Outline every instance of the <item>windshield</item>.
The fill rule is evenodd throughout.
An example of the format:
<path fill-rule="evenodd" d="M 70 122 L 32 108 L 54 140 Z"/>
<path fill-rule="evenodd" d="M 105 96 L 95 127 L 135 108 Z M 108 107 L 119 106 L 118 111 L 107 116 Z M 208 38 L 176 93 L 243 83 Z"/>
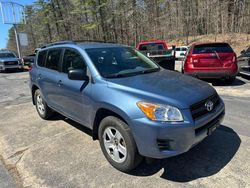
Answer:
<path fill-rule="evenodd" d="M 215 44 L 206 44 L 196 45 L 193 50 L 193 54 L 209 53 L 213 52 L 222 53 L 232 53 L 233 51 L 229 44 L 225 43 L 219 43 Z"/>
<path fill-rule="evenodd" d="M 12 53 L 0 53 L 0 58 L 15 58 L 15 55 Z"/>
<path fill-rule="evenodd" d="M 143 74 L 160 70 L 159 66 L 154 63 L 154 62 L 138 51 L 132 48 L 126 47 L 114 47 L 110 48 L 100 48 L 86 49 L 86 51 L 92 61 L 98 70 L 101 75 L 106 78 L 122 77 L 129 76 L 135 76 L 133 75 Z"/>

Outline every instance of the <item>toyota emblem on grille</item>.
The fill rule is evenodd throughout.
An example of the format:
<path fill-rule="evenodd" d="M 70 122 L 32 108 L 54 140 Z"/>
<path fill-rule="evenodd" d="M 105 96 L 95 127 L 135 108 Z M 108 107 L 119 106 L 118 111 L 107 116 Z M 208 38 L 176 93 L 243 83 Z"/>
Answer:
<path fill-rule="evenodd" d="M 205 104 L 205 106 L 207 110 L 208 111 L 212 111 L 213 109 L 213 105 L 214 105 L 212 101 L 207 101 Z"/>

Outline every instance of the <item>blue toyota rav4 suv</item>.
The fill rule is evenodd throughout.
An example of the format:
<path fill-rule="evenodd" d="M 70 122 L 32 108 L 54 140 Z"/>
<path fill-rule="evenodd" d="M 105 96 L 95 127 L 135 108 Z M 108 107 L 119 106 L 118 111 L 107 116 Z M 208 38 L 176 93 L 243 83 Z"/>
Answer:
<path fill-rule="evenodd" d="M 89 42 L 77 43 L 68 41 L 45 45 L 37 54 L 36 62 L 30 72 L 30 84 L 33 102 L 41 118 L 48 119 L 56 112 L 61 114 L 91 129 L 93 134 L 93 139 L 99 139 L 101 148 L 107 160 L 116 168 L 125 172 L 135 168 L 141 161 L 143 156 L 153 158 L 165 158 L 184 153 L 208 136 L 220 125 L 225 113 L 224 103 L 215 90 L 209 84 L 194 78 L 160 68 L 156 63 L 135 49 L 124 45 L 96 42 Z"/>

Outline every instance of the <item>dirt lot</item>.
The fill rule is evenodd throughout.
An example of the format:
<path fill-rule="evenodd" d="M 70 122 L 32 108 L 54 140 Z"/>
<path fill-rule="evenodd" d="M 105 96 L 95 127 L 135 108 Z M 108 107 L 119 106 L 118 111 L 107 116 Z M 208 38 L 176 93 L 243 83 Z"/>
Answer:
<path fill-rule="evenodd" d="M 122 173 L 111 167 L 102 154 L 98 141 L 92 141 L 89 130 L 84 128 L 78 124 L 59 115 L 51 121 L 45 121 L 40 118 L 31 102 L 30 92 L 28 86 L 28 73 L 0 73 L 0 158 L 19 187 L 234 187 L 250 187 L 250 117 L 250 80 L 239 77 L 234 84 L 230 86 L 220 85 L 214 86 L 224 99 L 226 106 L 226 116 L 222 126 L 211 136 L 190 151 L 180 156 L 163 160 L 159 160 L 155 161 L 151 164 L 142 163 L 138 168 L 129 174 Z"/>

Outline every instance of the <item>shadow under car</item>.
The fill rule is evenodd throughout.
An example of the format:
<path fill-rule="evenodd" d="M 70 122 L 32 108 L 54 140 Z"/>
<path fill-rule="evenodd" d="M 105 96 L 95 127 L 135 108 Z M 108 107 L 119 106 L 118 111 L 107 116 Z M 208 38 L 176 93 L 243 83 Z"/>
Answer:
<path fill-rule="evenodd" d="M 232 129 L 228 127 L 221 125 L 220 128 L 207 138 L 189 151 L 181 155 L 165 159 L 160 160 L 156 160 L 152 163 L 148 164 L 144 162 L 133 171 L 129 174 L 136 176 L 150 176 L 158 172 L 162 169 L 165 171 L 161 174 L 161 178 L 172 181 L 177 182 L 188 182 L 199 178 L 206 177 L 213 175 L 217 173 L 229 163 L 239 148 L 241 140 L 237 133 Z"/>
<path fill-rule="evenodd" d="M 235 131 L 227 126 L 221 125 L 212 135 L 208 137 L 200 143 L 187 152 L 178 156 L 173 157 L 165 159 L 155 159 L 150 165 L 145 161 L 132 171 L 128 174 L 135 176 L 149 176 L 153 175 L 163 169 L 165 171 L 161 174 L 161 178 L 172 181 L 177 182 L 188 182 L 199 178 L 206 177 L 213 175 L 217 173 L 229 163 L 239 148 L 241 143 L 241 139 Z M 92 132 L 90 129 L 83 126 L 59 114 L 54 117 L 51 121 L 62 120 L 81 131 L 89 136 L 92 136 Z"/>

